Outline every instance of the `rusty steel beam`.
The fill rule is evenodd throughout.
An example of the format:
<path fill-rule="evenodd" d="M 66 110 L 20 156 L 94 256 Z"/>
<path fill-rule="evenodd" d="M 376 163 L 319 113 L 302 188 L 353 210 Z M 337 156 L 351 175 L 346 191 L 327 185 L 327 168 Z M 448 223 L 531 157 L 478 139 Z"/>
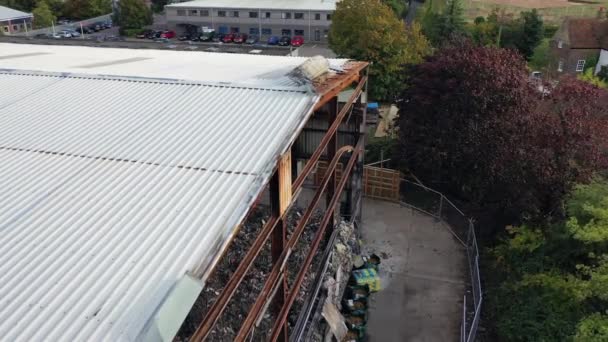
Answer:
<path fill-rule="evenodd" d="M 214 303 L 202 322 L 190 339 L 192 341 L 202 341 L 206 338 L 217 321 L 233 295 L 260 252 L 265 242 L 278 224 L 286 215 L 287 210 L 280 218 L 272 217 L 269 220 L 263 227 L 260 233 L 226 285 L 220 295 Z M 336 119 L 323 138 L 317 149 L 306 165 L 302 172 L 292 184 L 292 193 L 296 194 L 300 189 L 305 179 L 309 176 L 320 157 L 331 139 L 333 134 L 338 130 L 340 124 L 352 106 L 354 101 L 360 94 L 364 86 L 367 82 L 368 77 L 364 76 L 360 80 L 355 90 L 344 107 L 337 116 Z"/>
<path fill-rule="evenodd" d="M 290 290 L 287 300 L 275 322 L 272 330 L 271 341 L 275 342 L 283 330 L 279 328 L 285 324 L 290 309 L 294 302 L 306 274 L 319 245 L 325 234 L 326 229 L 330 226 L 330 222 L 334 219 L 334 213 L 336 205 L 340 199 L 340 195 L 348 180 L 347 174 L 349 175 L 359 157 L 359 155 L 362 151 L 362 141 L 360 141 L 351 156 L 340 181 L 328 207 L 313 241 L 312 245 L 300 270 L 293 285 Z"/>
<path fill-rule="evenodd" d="M 335 157 L 330 163 L 319 188 L 306 211 L 300 220 L 285 247 L 285 249 L 282 253 L 279 260 L 273 267 L 267 279 L 261 292 L 258 296 L 253 306 L 250 310 L 234 341 L 245 341 L 251 330 L 256 320 L 266 303 L 283 269 L 292 250 L 306 226 L 313 212 L 321 198 L 328 184 L 331 172 L 335 169 L 342 155 L 355 149 L 351 146 L 344 146 L 338 150 Z"/>

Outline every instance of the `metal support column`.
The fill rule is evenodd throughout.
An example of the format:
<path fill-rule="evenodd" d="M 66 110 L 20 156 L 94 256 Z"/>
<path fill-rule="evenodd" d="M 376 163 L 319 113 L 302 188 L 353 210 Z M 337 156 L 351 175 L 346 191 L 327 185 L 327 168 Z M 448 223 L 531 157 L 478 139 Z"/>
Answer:
<path fill-rule="evenodd" d="M 329 182 L 327 187 L 326 200 L 326 208 L 329 209 L 329 205 L 333 198 L 336 190 L 337 171 L 339 167 L 330 174 Z M 338 97 L 336 96 L 328 102 L 328 127 L 331 127 L 334 122 L 336 121 L 338 112 Z M 327 146 L 327 153 L 326 157 L 328 161 L 333 160 L 336 154 L 338 147 L 338 129 L 332 135 L 329 142 Z M 330 234 L 332 233 L 335 220 L 335 212 L 328 224 L 326 231 Z M 340 207 L 338 204 L 338 208 Z"/>

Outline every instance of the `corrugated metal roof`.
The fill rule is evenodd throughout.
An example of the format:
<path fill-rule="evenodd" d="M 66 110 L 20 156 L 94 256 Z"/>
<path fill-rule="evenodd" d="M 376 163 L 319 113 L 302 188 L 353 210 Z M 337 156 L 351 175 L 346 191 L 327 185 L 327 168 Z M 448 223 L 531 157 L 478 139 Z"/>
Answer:
<path fill-rule="evenodd" d="M 22 19 L 28 18 L 32 17 L 32 14 L 16 10 L 8 7 L 2 6 L 0 6 L 0 21 L 4 21 Z"/>
<path fill-rule="evenodd" d="M 201 276 L 219 257 L 222 245 L 228 240 L 269 177 L 279 154 L 292 143 L 319 97 L 303 91 L 213 85 L 182 81 L 174 82 L 119 77 L 30 74 L 23 72 L 1 72 L 0 84 L 11 84 L 0 92 L 0 236 L 0 339 L 13 341 L 134 340 L 177 281 L 188 271 Z"/>
<path fill-rule="evenodd" d="M 283 87 L 296 85 L 285 75 L 304 62 L 308 58 L 296 57 L 231 54 L 196 51 L 174 51 L 110 48 L 102 48 L 75 46 L 64 46 L 0 43 L 0 68 L 52 72 L 65 72 L 94 75 L 112 75 L 166 79 L 184 79 L 196 81 L 262 87 Z M 347 60 L 343 59 L 329 59 L 330 67 L 340 70 Z"/>
<path fill-rule="evenodd" d="M 168 5 L 167 7 L 194 8 L 200 7 L 203 8 L 224 8 L 247 9 L 281 9 L 304 10 L 313 10 L 334 11 L 336 7 L 336 0 L 233 0 L 229 1 L 221 0 L 195 0 Z"/>

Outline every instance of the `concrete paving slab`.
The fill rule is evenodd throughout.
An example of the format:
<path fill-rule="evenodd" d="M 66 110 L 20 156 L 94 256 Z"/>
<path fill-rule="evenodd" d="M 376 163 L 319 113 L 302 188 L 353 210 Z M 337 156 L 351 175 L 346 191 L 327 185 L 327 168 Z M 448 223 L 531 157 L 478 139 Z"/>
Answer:
<path fill-rule="evenodd" d="M 383 259 L 380 268 L 380 273 L 383 290 L 371 296 L 369 313 L 368 330 L 369 342 L 434 341 L 458 341 L 466 273 L 466 257 L 464 248 L 441 223 L 426 215 L 394 203 L 365 199 L 363 205 L 363 214 L 362 235 L 365 252 L 379 254 Z"/>

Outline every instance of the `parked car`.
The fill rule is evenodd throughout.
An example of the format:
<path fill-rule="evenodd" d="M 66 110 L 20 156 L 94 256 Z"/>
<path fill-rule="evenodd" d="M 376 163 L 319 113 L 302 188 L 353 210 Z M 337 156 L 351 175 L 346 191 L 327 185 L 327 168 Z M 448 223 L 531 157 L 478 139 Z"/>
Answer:
<path fill-rule="evenodd" d="M 97 29 L 98 27 L 97 31 L 106 29 L 108 27 L 106 27 L 104 22 L 97 22 L 94 24 Z"/>
<path fill-rule="evenodd" d="M 52 34 L 40 33 L 33 36 L 35 37 L 32 38 L 39 39 L 45 39 L 52 38 Z"/>
<path fill-rule="evenodd" d="M 244 43 L 247 39 L 247 34 L 241 33 L 235 35 L 233 41 L 235 43 L 240 44 Z"/>
<path fill-rule="evenodd" d="M 103 24 L 105 28 L 109 28 L 108 29 L 113 27 L 113 22 L 110 20 L 106 20 L 108 21 L 104 21 Z"/>
<path fill-rule="evenodd" d="M 71 23 L 72 21 L 70 19 L 64 18 L 59 18 L 57 21 L 57 25 L 66 25 Z"/>
<path fill-rule="evenodd" d="M 153 30 L 147 29 L 145 30 L 143 30 L 136 35 L 136 38 L 141 39 L 148 39 L 155 33 Z"/>
<path fill-rule="evenodd" d="M 219 42 L 223 41 L 223 39 L 225 35 L 225 34 L 218 33 L 220 34 L 216 34 L 212 37 L 212 41 L 215 42 Z"/>
<path fill-rule="evenodd" d="M 234 41 L 234 39 L 235 35 L 231 33 L 223 36 L 222 41 L 224 43 L 230 43 Z"/>
<path fill-rule="evenodd" d="M 251 35 L 246 39 L 245 43 L 251 45 L 258 43 L 258 37 L 255 35 Z"/>
<path fill-rule="evenodd" d="M 267 42 L 268 45 L 277 45 L 279 42 L 279 37 L 275 36 L 271 36 L 271 38 L 270 36 Z"/>
<path fill-rule="evenodd" d="M 74 29 L 67 29 L 64 31 L 69 32 L 70 36 L 70 37 L 74 38 L 79 37 L 81 36 L 80 32 Z"/>
<path fill-rule="evenodd" d="M 173 31 L 163 31 L 160 36 L 160 38 L 164 38 L 171 39 L 175 37 L 176 35 L 177 34 Z"/>
<path fill-rule="evenodd" d="M 291 38 L 288 36 L 285 36 L 281 37 L 278 43 L 279 46 L 289 46 L 291 43 Z"/>
<path fill-rule="evenodd" d="M 304 38 L 301 36 L 294 36 L 291 40 L 291 45 L 294 47 L 299 47 L 303 45 L 304 43 Z"/>
<path fill-rule="evenodd" d="M 77 28 L 77 32 L 81 32 L 85 34 L 91 34 L 95 31 L 88 26 L 82 26 L 82 28 Z"/>
<path fill-rule="evenodd" d="M 204 42 L 213 41 L 214 41 L 214 39 L 217 35 L 215 31 L 213 29 L 203 28 L 201 35 L 199 36 L 199 40 Z"/>

